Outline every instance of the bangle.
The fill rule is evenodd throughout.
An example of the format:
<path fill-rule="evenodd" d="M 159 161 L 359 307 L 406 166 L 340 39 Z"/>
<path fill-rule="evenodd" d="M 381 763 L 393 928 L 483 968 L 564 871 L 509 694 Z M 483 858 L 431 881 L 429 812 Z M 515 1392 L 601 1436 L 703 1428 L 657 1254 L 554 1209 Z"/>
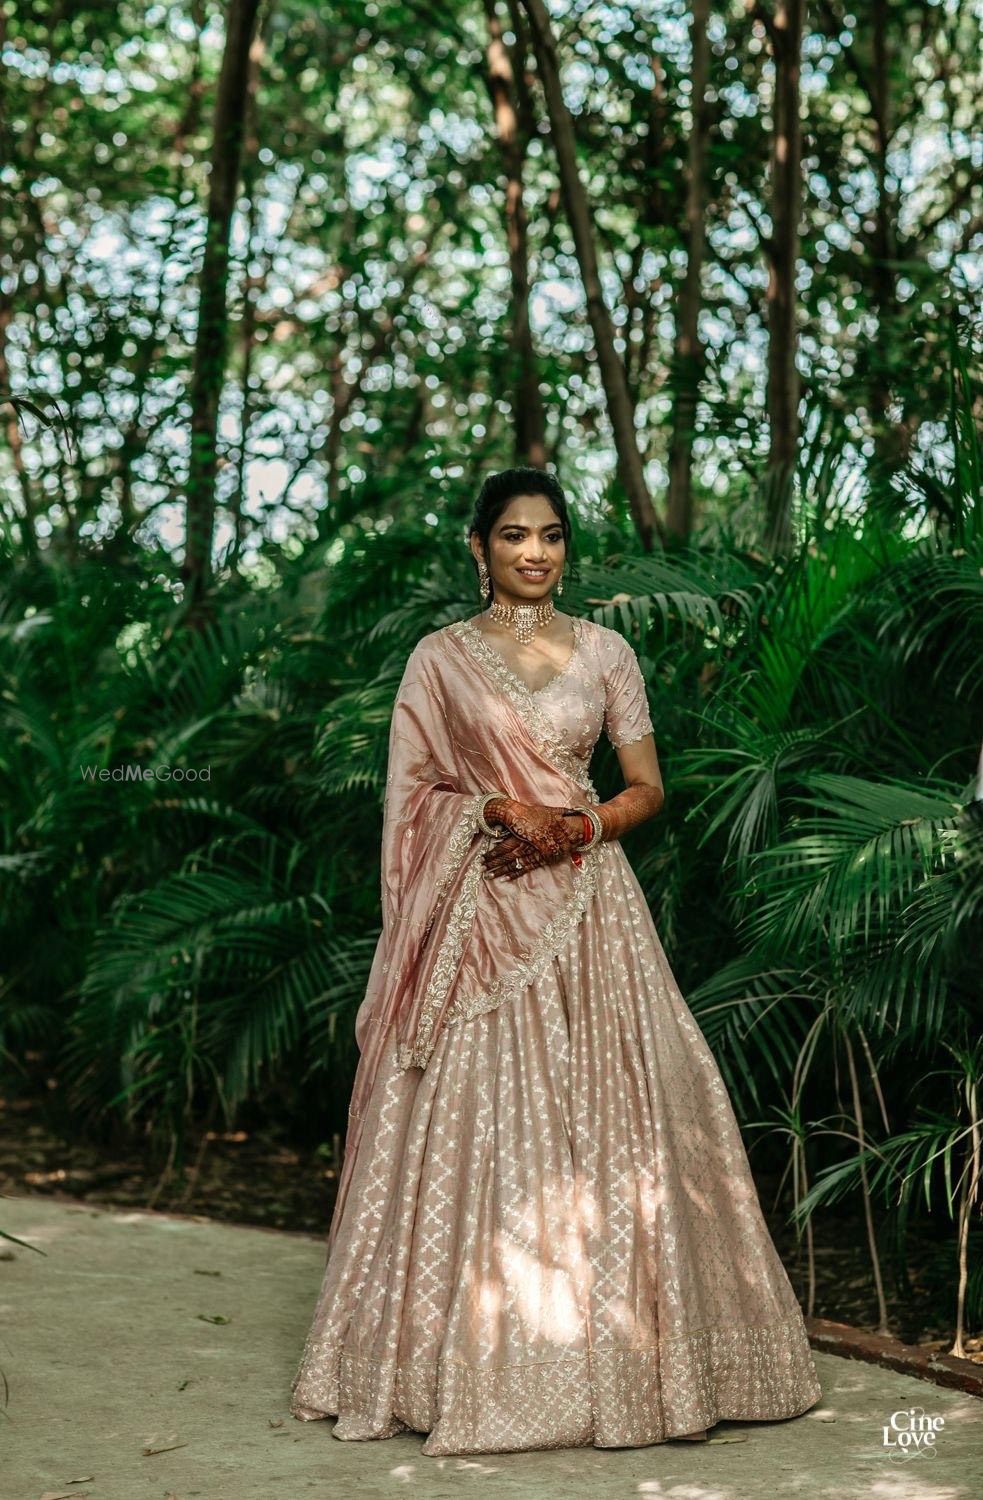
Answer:
<path fill-rule="evenodd" d="M 603 825 L 598 814 L 591 808 L 577 809 L 590 824 L 593 830 L 593 836 L 579 846 L 579 852 L 585 852 L 603 840 Z"/>
<path fill-rule="evenodd" d="M 605 827 L 593 807 L 563 807 L 563 814 L 578 813 L 584 821 L 584 843 L 576 845 L 576 852 L 581 853 L 586 849 L 593 849 L 594 844 L 599 844 L 605 834 Z"/>
<path fill-rule="evenodd" d="M 485 819 L 484 815 L 487 805 L 493 800 L 506 797 L 504 793 L 499 791 L 493 791 L 483 796 L 478 804 L 476 811 L 476 820 L 482 831 L 494 838 L 499 839 L 505 835 L 506 829 L 502 827 L 495 828 L 489 825 Z"/>

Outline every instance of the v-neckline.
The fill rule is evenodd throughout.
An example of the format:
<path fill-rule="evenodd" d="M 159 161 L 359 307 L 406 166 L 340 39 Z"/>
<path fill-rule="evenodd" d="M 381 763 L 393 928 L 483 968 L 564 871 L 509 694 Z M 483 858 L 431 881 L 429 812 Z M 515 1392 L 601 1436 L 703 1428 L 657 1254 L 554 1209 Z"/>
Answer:
<path fill-rule="evenodd" d="M 565 664 L 543 684 L 535 688 L 530 687 L 512 668 L 502 653 L 490 645 L 484 634 L 474 623 L 473 618 L 460 622 L 468 629 L 481 648 L 496 660 L 501 671 L 528 697 L 535 699 L 568 673 L 580 651 L 582 639 L 582 621 L 579 617 L 571 616 L 574 639 L 574 644 Z"/>

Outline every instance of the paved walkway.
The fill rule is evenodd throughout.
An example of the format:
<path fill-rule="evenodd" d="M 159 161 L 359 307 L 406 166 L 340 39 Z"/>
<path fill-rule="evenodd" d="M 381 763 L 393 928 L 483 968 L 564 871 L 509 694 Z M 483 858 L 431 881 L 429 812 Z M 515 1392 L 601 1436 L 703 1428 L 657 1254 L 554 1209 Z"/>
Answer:
<path fill-rule="evenodd" d="M 812 1413 L 785 1423 L 720 1424 L 721 1441 L 615 1450 L 582 1449 L 469 1457 L 423 1458 L 421 1435 L 368 1443 L 340 1442 L 332 1438 L 333 1421 L 301 1423 L 289 1416 L 287 1401 L 324 1266 L 323 1240 L 155 1214 L 108 1211 L 36 1198 L 0 1198 L 0 1226 L 46 1251 L 44 1257 L 18 1247 L 0 1262 L 0 1366 L 9 1384 L 9 1403 L 0 1420 L 0 1500 L 41 1500 L 41 1496 L 86 1496 L 93 1500 L 366 1500 L 377 1496 L 553 1498 L 671 1497 L 675 1500 L 771 1500 L 795 1494 L 819 1500 L 978 1500 L 983 1492 L 983 1401 L 867 1365 L 817 1354 L 824 1399 Z M 935 1453 L 893 1462 L 881 1439 L 891 1413 L 914 1406 L 945 1419 Z"/>

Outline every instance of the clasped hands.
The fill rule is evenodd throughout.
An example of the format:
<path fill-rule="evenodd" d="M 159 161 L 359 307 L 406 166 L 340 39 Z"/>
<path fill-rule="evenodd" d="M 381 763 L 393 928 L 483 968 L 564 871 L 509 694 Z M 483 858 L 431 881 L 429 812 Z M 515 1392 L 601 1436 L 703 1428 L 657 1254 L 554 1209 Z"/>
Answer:
<path fill-rule="evenodd" d="M 561 807 L 526 804 L 507 797 L 491 800 L 486 806 L 484 815 L 487 822 L 501 824 L 508 832 L 482 855 L 486 875 L 499 876 L 512 880 L 522 874 L 572 854 L 584 841 L 583 821 L 579 812 Z"/>

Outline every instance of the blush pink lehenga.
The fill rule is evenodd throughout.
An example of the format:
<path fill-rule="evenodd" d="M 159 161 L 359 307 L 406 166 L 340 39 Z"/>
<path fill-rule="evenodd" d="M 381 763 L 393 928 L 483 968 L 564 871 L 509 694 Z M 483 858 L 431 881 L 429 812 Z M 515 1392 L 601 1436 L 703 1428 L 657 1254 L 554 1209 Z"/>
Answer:
<path fill-rule="evenodd" d="M 622 635 L 581 619 L 568 666 L 539 691 L 528 689 L 470 620 L 431 633 L 413 650 L 393 712 L 383 840 L 383 932 L 356 1028 L 361 1054 L 324 1278 L 293 1390 L 291 1411 L 302 1420 L 338 1415 L 333 1436 L 351 1440 L 382 1439 L 411 1429 L 425 1435 L 424 1455 L 470 1454 L 581 1446 L 646 1446 L 711 1427 L 721 1419 L 776 1421 L 803 1413 L 822 1396 L 798 1303 L 764 1222 L 744 1146 L 720 1071 L 671 973 L 637 879 L 617 841 L 510 882 L 482 877 L 481 855 L 490 841 L 474 820 L 479 796 L 490 789 L 556 806 L 596 800 L 588 763 L 601 729 L 619 746 L 652 730 L 638 659 Z"/>

